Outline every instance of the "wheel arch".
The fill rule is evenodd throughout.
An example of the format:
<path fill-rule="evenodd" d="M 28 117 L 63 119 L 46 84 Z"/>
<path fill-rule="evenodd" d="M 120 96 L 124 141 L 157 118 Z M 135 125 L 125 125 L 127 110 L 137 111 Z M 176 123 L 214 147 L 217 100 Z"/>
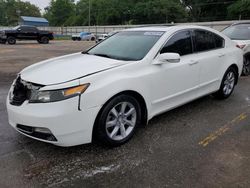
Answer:
<path fill-rule="evenodd" d="M 99 111 L 95 119 L 94 125 L 92 133 L 92 140 L 93 140 L 95 135 L 94 135 L 98 118 L 99 118 L 102 111 L 106 104 L 107 104 L 113 99 L 118 96 L 122 95 L 126 95 L 134 97 L 139 103 L 142 111 L 142 125 L 146 125 L 148 121 L 148 110 L 146 102 L 143 96 L 139 93 L 135 91 L 131 90 L 127 90 L 118 93 L 114 95 L 106 101 L 102 107 Z"/>

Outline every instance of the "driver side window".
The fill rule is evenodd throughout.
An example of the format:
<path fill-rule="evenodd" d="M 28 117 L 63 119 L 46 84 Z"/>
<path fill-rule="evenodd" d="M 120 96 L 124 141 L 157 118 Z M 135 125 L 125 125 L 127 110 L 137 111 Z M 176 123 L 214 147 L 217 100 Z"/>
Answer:
<path fill-rule="evenodd" d="M 190 31 L 182 31 L 180 32 L 179 32 L 169 39 L 168 41 L 163 48 L 160 53 L 176 53 L 180 54 L 180 56 L 191 54 L 193 53 L 192 42 Z"/>

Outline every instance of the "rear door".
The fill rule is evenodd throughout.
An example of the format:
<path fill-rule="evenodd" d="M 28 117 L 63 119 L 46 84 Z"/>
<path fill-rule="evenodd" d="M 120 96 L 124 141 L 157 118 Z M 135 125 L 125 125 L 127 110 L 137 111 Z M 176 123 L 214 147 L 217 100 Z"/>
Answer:
<path fill-rule="evenodd" d="M 35 27 L 27 27 L 26 30 L 27 30 L 27 34 L 26 38 L 32 40 L 36 40 L 38 37 L 38 29 Z"/>
<path fill-rule="evenodd" d="M 206 30 L 205 30 L 198 29 L 193 31 L 194 51 L 196 54 L 197 61 L 200 65 L 200 76 L 199 80 L 200 84 L 200 95 L 202 95 L 218 90 L 219 87 L 221 83 L 221 70 L 224 66 L 225 59 L 226 53 L 225 55 L 224 44 L 225 42 L 223 38 L 216 34 Z"/>

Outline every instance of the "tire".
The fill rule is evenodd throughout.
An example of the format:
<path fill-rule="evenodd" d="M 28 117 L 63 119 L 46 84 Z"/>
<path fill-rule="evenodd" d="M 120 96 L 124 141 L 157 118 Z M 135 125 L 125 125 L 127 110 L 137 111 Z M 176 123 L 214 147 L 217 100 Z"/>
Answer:
<path fill-rule="evenodd" d="M 121 95 L 112 99 L 103 107 L 98 116 L 95 123 L 94 134 L 94 138 L 96 138 L 98 142 L 108 146 L 115 147 L 119 146 L 126 143 L 131 139 L 135 132 L 137 128 L 141 123 L 141 109 L 140 105 L 136 99 L 130 96 L 126 95 Z"/>
<path fill-rule="evenodd" d="M 81 41 L 81 38 L 77 38 L 78 41 Z"/>
<path fill-rule="evenodd" d="M 16 44 L 16 38 L 11 36 L 7 38 L 7 40 L 8 44 L 12 45 Z"/>
<path fill-rule="evenodd" d="M 76 41 L 76 39 L 74 38 L 71 39 L 74 41 Z"/>
<path fill-rule="evenodd" d="M 41 40 L 39 39 L 36 41 L 40 44 L 42 44 Z"/>
<path fill-rule="evenodd" d="M 242 76 L 249 76 L 250 74 L 250 58 L 248 57 L 247 59 L 245 56 L 244 61 L 242 73 Z"/>
<path fill-rule="evenodd" d="M 94 41 L 96 39 L 93 37 L 92 36 L 91 41 Z"/>
<path fill-rule="evenodd" d="M 230 67 L 226 72 L 224 75 L 220 88 L 215 94 L 213 94 L 216 98 L 221 99 L 228 99 L 226 98 L 230 97 L 234 90 L 235 86 L 237 82 L 237 79 L 238 75 L 236 69 L 232 67 Z"/>
<path fill-rule="evenodd" d="M 40 43 L 43 44 L 49 44 L 49 38 L 47 36 L 43 36 L 43 38 L 42 36 L 40 40 L 39 38 Z"/>

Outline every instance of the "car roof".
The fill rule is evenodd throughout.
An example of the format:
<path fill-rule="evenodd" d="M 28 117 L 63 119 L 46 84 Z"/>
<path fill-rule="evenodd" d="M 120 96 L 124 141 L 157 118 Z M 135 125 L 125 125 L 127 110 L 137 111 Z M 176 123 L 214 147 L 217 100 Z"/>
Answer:
<path fill-rule="evenodd" d="M 240 25 L 244 25 L 247 24 L 245 25 L 249 24 L 250 26 L 250 22 L 237 22 L 239 23 L 235 23 L 230 26 Z"/>
<path fill-rule="evenodd" d="M 19 25 L 19 27 L 30 27 L 37 28 L 35 26 L 29 25 Z"/>
<path fill-rule="evenodd" d="M 173 29 L 202 29 L 211 30 L 210 28 L 201 26 L 193 25 L 175 25 L 171 26 L 164 26 L 144 27 L 133 28 L 124 30 L 122 31 L 161 31 L 166 32 Z"/>

